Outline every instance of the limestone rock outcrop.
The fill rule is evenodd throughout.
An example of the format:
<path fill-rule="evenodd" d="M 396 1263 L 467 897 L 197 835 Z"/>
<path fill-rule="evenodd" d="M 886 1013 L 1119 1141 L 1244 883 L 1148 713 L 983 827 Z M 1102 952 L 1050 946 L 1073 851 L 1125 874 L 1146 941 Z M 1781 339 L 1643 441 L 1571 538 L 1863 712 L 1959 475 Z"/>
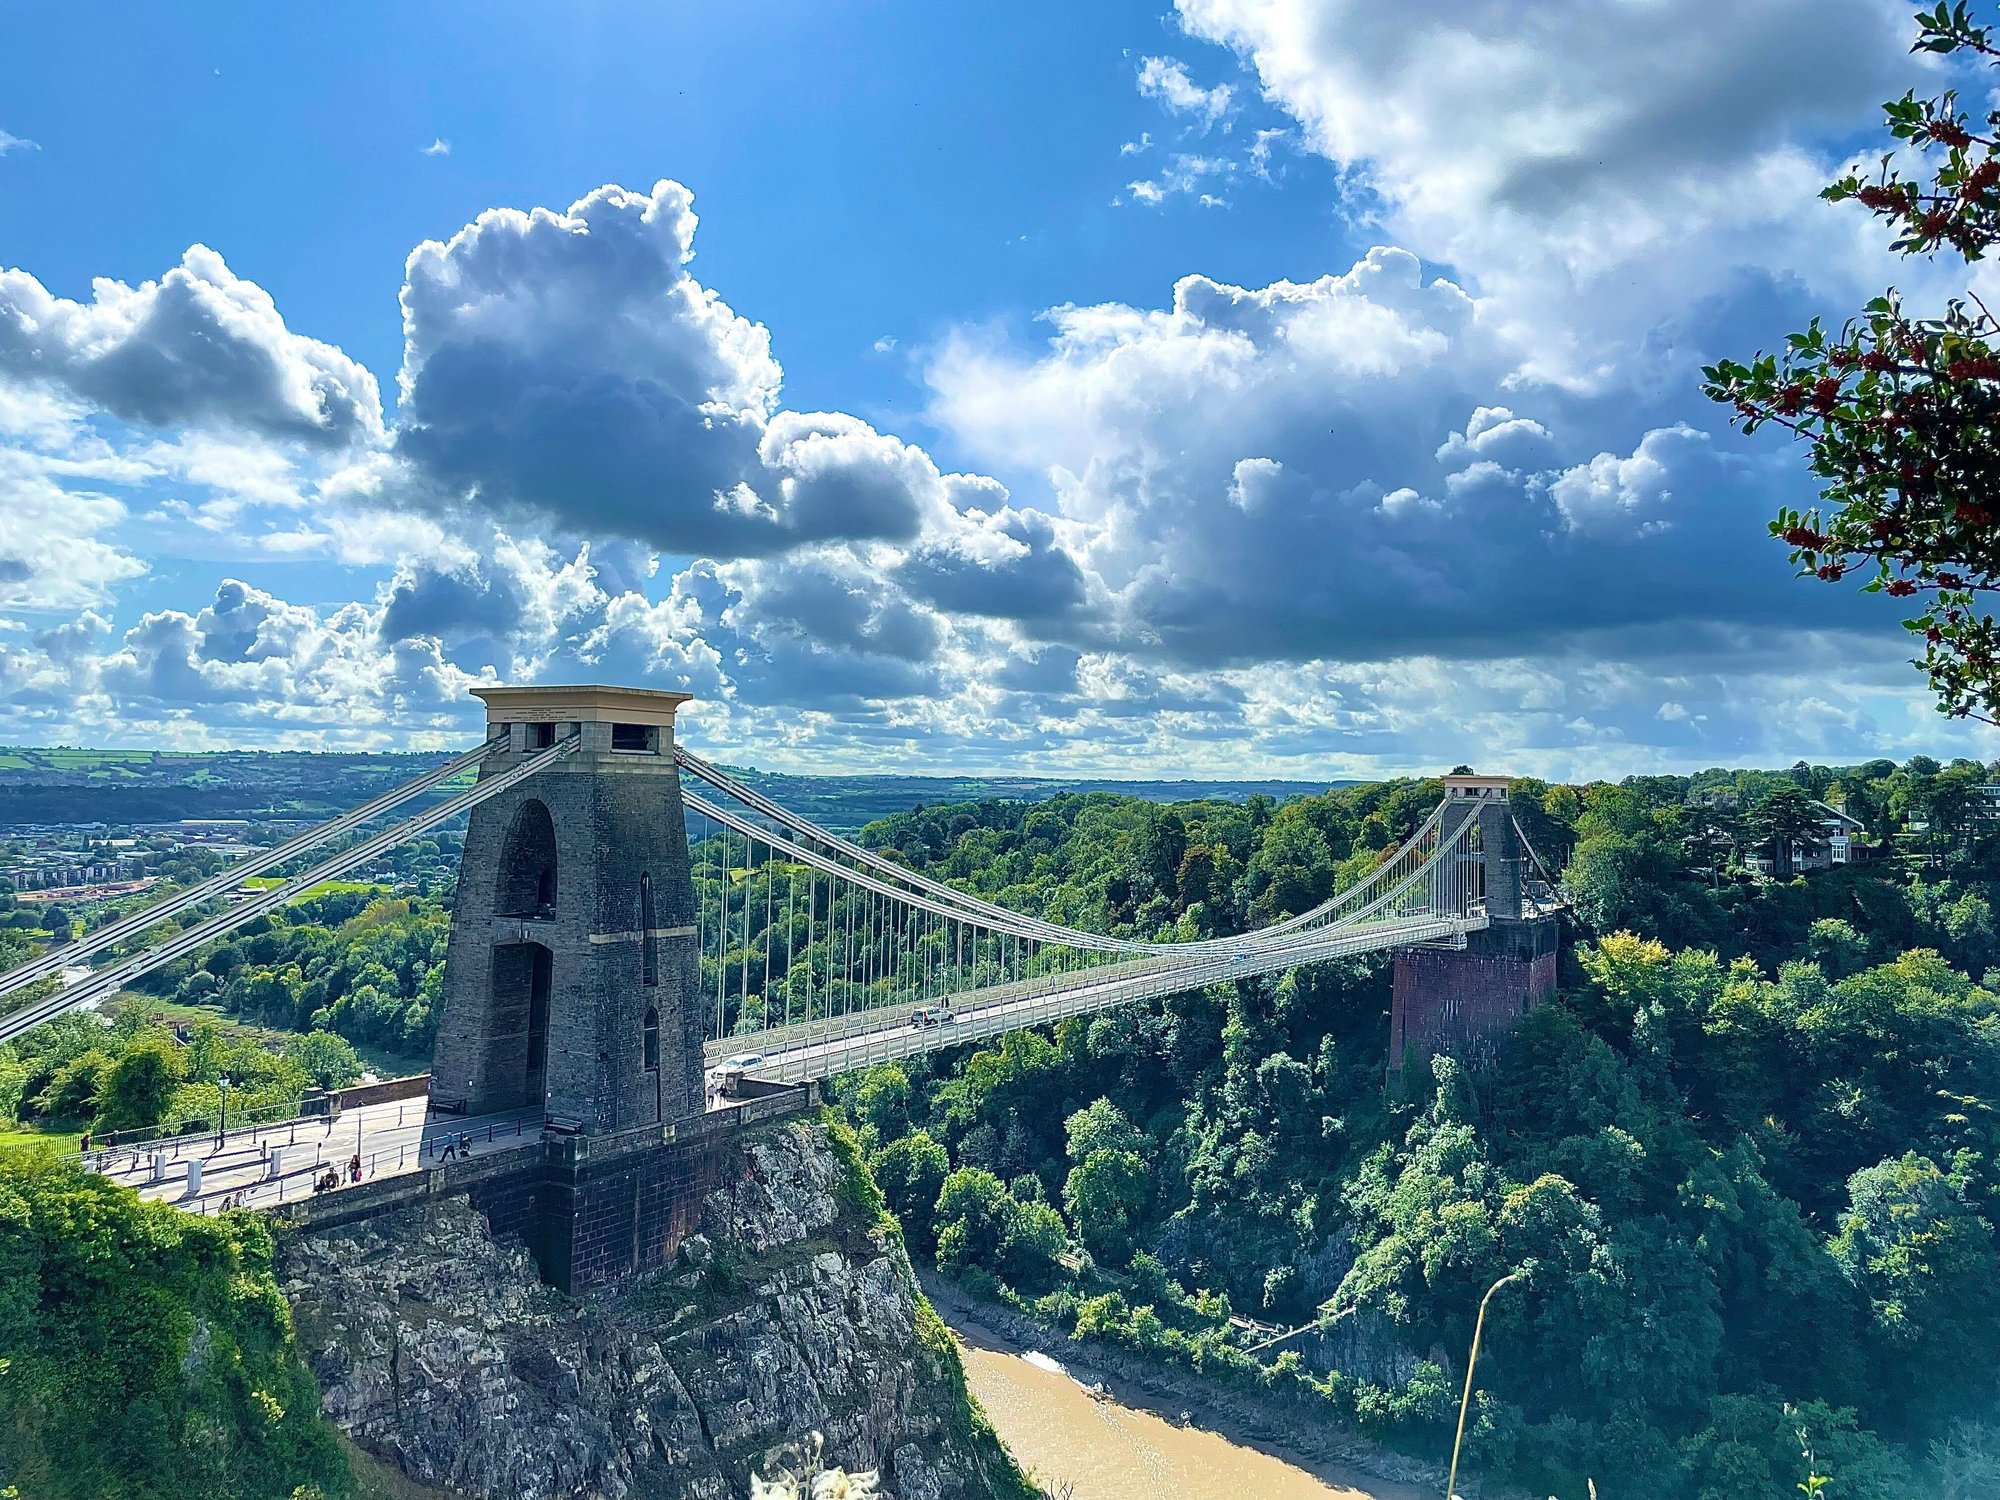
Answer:
<path fill-rule="evenodd" d="M 329 1418 L 361 1449 L 416 1486 L 477 1500 L 737 1500 L 775 1449 L 820 1432 L 829 1464 L 880 1472 L 882 1493 L 904 1500 L 1010 1500 L 1027 1492 L 968 1396 L 950 1337 L 917 1289 L 899 1241 L 882 1220 L 872 1185 L 818 1120 L 774 1124 L 741 1140 L 721 1186 L 704 1200 L 701 1231 L 681 1246 L 673 1265 L 579 1300 L 541 1285 L 532 1255 L 518 1240 L 497 1238 L 467 1199 L 447 1199 L 291 1241 L 278 1270 Z"/>

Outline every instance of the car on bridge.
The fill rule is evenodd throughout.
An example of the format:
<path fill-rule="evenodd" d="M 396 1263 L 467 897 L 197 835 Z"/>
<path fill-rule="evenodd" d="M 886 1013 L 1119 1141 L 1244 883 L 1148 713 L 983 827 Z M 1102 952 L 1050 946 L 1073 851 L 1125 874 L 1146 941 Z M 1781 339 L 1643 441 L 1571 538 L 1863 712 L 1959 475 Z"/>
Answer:
<path fill-rule="evenodd" d="M 958 1019 L 955 1012 L 944 1006 L 928 1005 L 918 1007 L 912 1012 L 910 1022 L 911 1028 L 921 1030 L 931 1027 L 955 1023 Z"/>
<path fill-rule="evenodd" d="M 738 1053 L 724 1058 L 710 1070 L 713 1075 L 723 1077 L 740 1076 L 764 1065 L 767 1061 L 766 1055 L 759 1053 Z"/>

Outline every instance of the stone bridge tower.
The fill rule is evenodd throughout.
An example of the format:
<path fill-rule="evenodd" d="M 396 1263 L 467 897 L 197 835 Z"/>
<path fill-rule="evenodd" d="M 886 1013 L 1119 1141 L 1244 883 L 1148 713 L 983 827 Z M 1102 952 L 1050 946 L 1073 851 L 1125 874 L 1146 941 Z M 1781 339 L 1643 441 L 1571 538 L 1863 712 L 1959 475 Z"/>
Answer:
<path fill-rule="evenodd" d="M 482 764 L 482 776 L 494 775 L 570 735 L 580 737 L 575 752 L 473 809 L 467 831 L 451 929 L 431 1088 L 433 1107 L 475 1113 L 538 1109 L 558 1128 L 595 1136 L 673 1122 L 703 1112 L 703 1022 L 694 894 L 673 741 L 675 711 L 691 694 L 598 686 L 480 688 L 490 733 L 507 732 L 507 748 Z"/>
<path fill-rule="evenodd" d="M 1528 856 L 1507 801 L 1508 776 L 1451 775 L 1444 778 L 1446 801 L 1442 837 L 1448 839 L 1470 820 L 1477 824 L 1462 854 L 1476 902 L 1481 903 L 1491 926 L 1468 935 L 1465 948 L 1422 947 L 1395 951 L 1388 1072 L 1391 1088 L 1400 1088 L 1407 1063 L 1421 1068 L 1437 1052 L 1470 1057 L 1489 1051 L 1500 1034 L 1556 988 L 1559 920 L 1525 898 Z"/>

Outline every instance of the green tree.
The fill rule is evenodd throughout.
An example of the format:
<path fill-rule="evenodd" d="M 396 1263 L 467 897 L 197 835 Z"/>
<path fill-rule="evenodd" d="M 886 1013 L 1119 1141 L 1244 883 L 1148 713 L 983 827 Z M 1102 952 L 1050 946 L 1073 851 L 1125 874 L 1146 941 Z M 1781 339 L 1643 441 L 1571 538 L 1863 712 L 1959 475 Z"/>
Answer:
<path fill-rule="evenodd" d="M 870 1156 L 870 1165 L 877 1182 L 902 1225 L 911 1250 L 926 1253 L 936 1249 L 935 1219 L 940 1193 L 951 1166 L 945 1148 L 920 1129 L 893 1141 Z"/>
<path fill-rule="evenodd" d="M 1054 1272 L 1056 1259 L 1066 1247 L 1068 1238 L 1062 1216 L 1050 1205 L 1042 1201 L 1017 1202 L 1012 1207 L 1002 1246 L 1001 1269 L 1014 1284 L 1031 1291 L 1039 1290 L 1048 1284 Z"/>
<path fill-rule="evenodd" d="M 1735 856 L 1744 836 L 1742 822 L 1727 810 L 1706 804 L 1695 806 L 1689 810 L 1683 838 L 1691 868 L 1706 870 L 1712 887 L 1719 885 L 1722 873 Z"/>
<path fill-rule="evenodd" d="M 1088 1106 L 1068 1116 L 1065 1122 L 1068 1156 L 1072 1163 L 1079 1164 L 1100 1149 L 1137 1153 L 1142 1153 L 1147 1144 L 1147 1138 L 1111 1100 L 1101 1096 Z"/>
<path fill-rule="evenodd" d="M 318 1393 L 293 1344 L 288 1309 L 273 1276 L 270 1232 L 255 1215 L 206 1218 L 139 1201 L 132 1192 L 63 1162 L 10 1158 L 0 1174 L 0 1471 L 37 1500 L 173 1500 L 198 1493 L 222 1500 L 289 1500 L 302 1490 L 344 1497 L 352 1486 L 337 1440 L 320 1415 Z"/>
<path fill-rule="evenodd" d="M 901 1064 L 892 1062 L 869 1068 L 853 1083 L 850 1102 L 856 1115 L 869 1132 L 871 1139 L 887 1139 L 907 1127 L 912 1088 L 907 1072 Z"/>
<path fill-rule="evenodd" d="M 94 1048 L 64 1064 L 58 1069 L 43 1096 L 46 1113 L 63 1120 L 88 1121 L 96 1117 L 105 1076 L 113 1065 L 113 1059 L 101 1049 Z"/>
<path fill-rule="evenodd" d="M 1098 1260 L 1121 1265 L 1133 1250 L 1132 1230 L 1151 1194 L 1151 1175 L 1144 1160 L 1135 1151 L 1098 1147 L 1068 1173 L 1063 1189 L 1064 1207 L 1086 1249 Z"/>
<path fill-rule="evenodd" d="M 0 928 L 0 973 L 15 967 L 33 955 L 34 947 L 25 934 L 11 928 Z"/>
<path fill-rule="evenodd" d="M 1824 918 L 1814 921 L 1807 935 L 1806 954 L 1830 979 L 1839 980 L 1866 967 L 1868 950 L 1866 940 L 1849 921 L 1839 918 Z"/>
<path fill-rule="evenodd" d="M 156 1126 L 164 1117 L 170 1101 L 184 1077 L 180 1048 L 168 1037 L 154 1033 L 131 1042 L 121 1056 L 104 1072 L 97 1100 L 97 1128 L 112 1131 Z"/>
<path fill-rule="evenodd" d="M 1005 1185 L 991 1172 L 977 1168 L 962 1168 L 949 1174 L 941 1186 L 934 1213 L 939 1264 L 950 1270 L 976 1266 L 997 1272 L 1016 1204 Z"/>
<path fill-rule="evenodd" d="M 1758 804 L 1751 814 L 1751 823 L 1769 853 L 1777 879 L 1788 879 L 1792 875 L 1795 855 L 1817 853 L 1826 847 L 1827 839 L 1824 826 L 1824 814 L 1805 793 L 1794 787 L 1786 786 L 1775 789 Z"/>
<path fill-rule="evenodd" d="M 979 1168 L 951 1172 L 940 1190 L 935 1213 L 939 1265 L 954 1270 L 976 1268 L 1033 1290 L 1047 1283 L 1054 1261 L 1067 1241 L 1061 1216 L 1046 1202 L 1021 1203 L 996 1176 Z"/>
<path fill-rule="evenodd" d="M 316 1031 L 287 1040 L 284 1054 L 302 1069 L 315 1087 L 331 1090 L 345 1088 L 355 1083 L 364 1071 L 362 1060 L 349 1041 L 330 1032 Z"/>
<path fill-rule="evenodd" d="M 1323 833 L 1288 803 L 1274 815 L 1246 875 L 1255 894 L 1250 907 L 1255 918 L 1265 921 L 1308 910 L 1332 892 L 1335 865 Z"/>
<path fill-rule="evenodd" d="M 1992 1351 L 2000 1340 L 2000 1307 L 1992 1293 L 2000 1278 L 1992 1228 L 1968 1208 L 1958 1186 L 1929 1159 L 1910 1152 L 1856 1173 L 1849 1183 L 1849 1205 L 1831 1247 L 1836 1260 L 1868 1300 L 1881 1370 L 1879 1389 L 1898 1417 L 1907 1421 L 1921 1412 L 1954 1409 L 1970 1414 L 1984 1410 L 1996 1387 Z"/>

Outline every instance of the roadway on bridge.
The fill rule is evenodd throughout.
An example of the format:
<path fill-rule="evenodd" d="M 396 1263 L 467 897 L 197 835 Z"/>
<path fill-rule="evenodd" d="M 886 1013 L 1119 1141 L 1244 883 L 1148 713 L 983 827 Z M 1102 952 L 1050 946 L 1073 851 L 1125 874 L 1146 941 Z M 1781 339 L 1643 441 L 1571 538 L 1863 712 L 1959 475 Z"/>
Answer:
<path fill-rule="evenodd" d="M 337 1117 L 307 1117 L 230 1132 L 219 1142 L 213 1134 L 172 1137 L 132 1147 L 115 1147 L 91 1153 L 87 1165 L 135 1189 L 143 1199 L 168 1202 L 193 1213 L 217 1212 L 228 1198 L 236 1205 L 264 1209 L 312 1196 L 327 1167 L 336 1170 L 341 1188 L 352 1186 L 350 1162 L 360 1155 L 363 1183 L 424 1170 L 461 1154 L 481 1156 L 540 1141 L 542 1111 L 520 1110 L 472 1117 L 431 1113 L 423 1097 L 352 1107 Z M 190 1190 L 190 1164 L 199 1164 L 199 1189 Z M 155 1154 L 163 1158 L 156 1175 Z"/>
<path fill-rule="evenodd" d="M 1296 967 L 1353 952 L 1438 941 L 1462 941 L 1464 934 L 1488 925 L 1483 917 L 1423 917 L 1329 932 L 1316 940 L 1300 940 L 1260 953 L 1243 953 L 1164 968 L 1109 967 L 1094 981 L 1088 970 L 1061 979 L 1050 987 L 981 1004 L 976 990 L 960 997 L 952 1022 L 919 1027 L 906 1020 L 912 1008 L 884 1006 L 856 1017 L 856 1028 L 829 1035 L 740 1034 L 709 1045 L 710 1053 L 760 1054 L 764 1061 L 746 1070 L 751 1076 L 776 1082 L 795 1082 L 827 1077 L 876 1063 L 1038 1025 L 1147 998 L 1182 992 L 1229 979 Z"/>

